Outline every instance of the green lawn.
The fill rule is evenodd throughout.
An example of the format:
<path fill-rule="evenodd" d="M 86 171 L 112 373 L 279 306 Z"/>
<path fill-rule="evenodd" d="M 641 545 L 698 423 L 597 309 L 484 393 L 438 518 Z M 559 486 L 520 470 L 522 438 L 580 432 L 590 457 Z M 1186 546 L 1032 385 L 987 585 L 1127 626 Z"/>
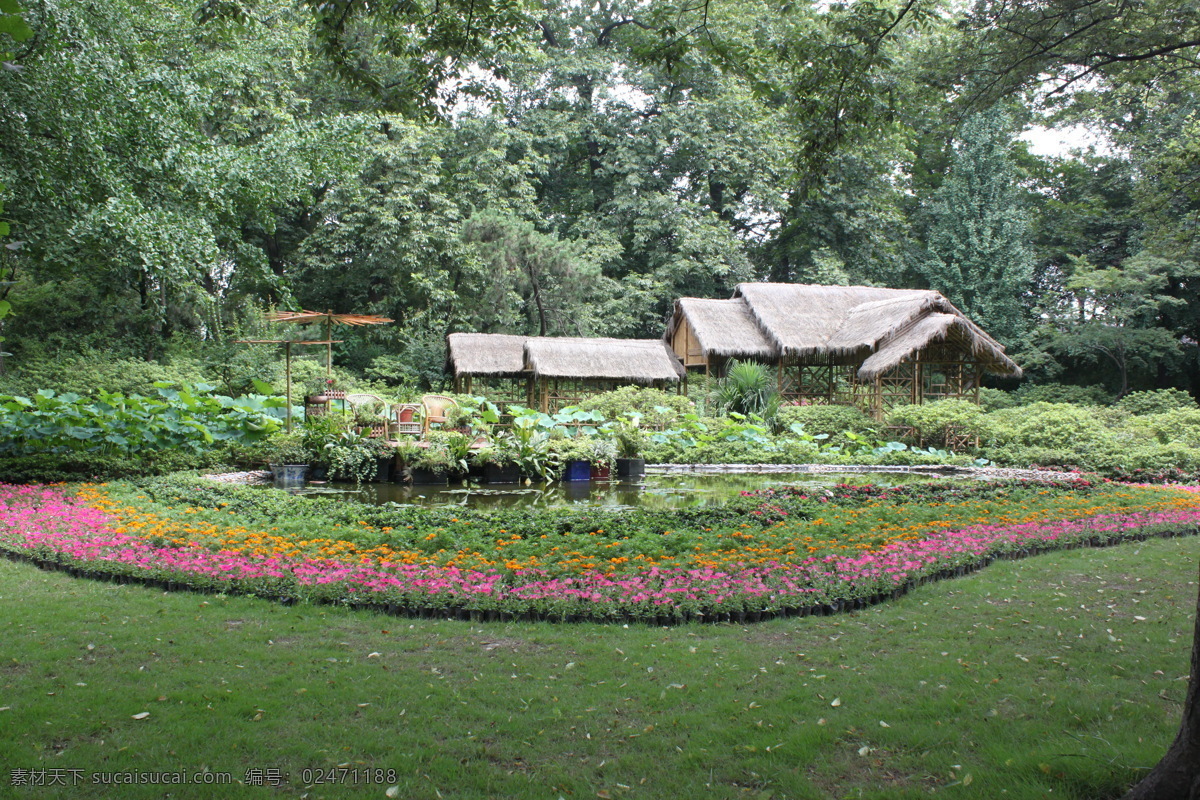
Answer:
<path fill-rule="evenodd" d="M 1116 797 L 1162 754 L 1176 729 L 1185 692 L 1200 539 L 1178 539 L 1051 554 L 1017 562 L 998 562 L 975 575 L 918 589 L 896 602 L 837 617 L 785 619 L 751 626 L 693 625 L 668 629 L 636 625 L 483 624 L 398 618 L 328 607 L 285 607 L 250 598 L 176 593 L 76 579 L 0 561 L 0 798 L 96 797 L 705 798 L 906 798 L 937 794 L 968 798 Z M 183 771 L 230 772 L 234 786 L 92 785 L 101 773 Z M 14 787 L 14 770 L 52 770 L 72 787 Z M 288 776 L 280 787 L 242 786 L 253 768 Z M 318 784 L 314 771 L 345 766 Z"/>

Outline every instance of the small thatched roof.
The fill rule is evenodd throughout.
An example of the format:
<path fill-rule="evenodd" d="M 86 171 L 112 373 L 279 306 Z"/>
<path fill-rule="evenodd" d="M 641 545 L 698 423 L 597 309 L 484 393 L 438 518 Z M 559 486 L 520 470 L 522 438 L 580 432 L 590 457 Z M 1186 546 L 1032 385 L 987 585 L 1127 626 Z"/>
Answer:
<path fill-rule="evenodd" d="M 685 376 L 685 369 L 663 340 L 632 340 L 601 338 L 530 337 L 525 344 L 525 367 L 539 377 L 612 380 L 646 384 L 662 381 L 677 382 Z"/>
<path fill-rule="evenodd" d="M 716 356 L 746 359 L 769 359 L 774 351 L 772 344 L 764 335 L 747 305 L 742 299 L 716 300 L 693 298 L 682 298 L 675 302 L 676 311 L 667 338 L 671 336 L 681 320 L 686 320 L 704 352 Z"/>
<path fill-rule="evenodd" d="M 448 336 L 448 360 L 455 375 L 513 376 L 524 372 L 524 346 L 529 337 L 503 334 L 455 333 Z"/>
<path fill-rule="evenodd" d="M 830 358 L 844 362 L 862 361 L 859 376 L 869 380 L 935 341 L 950 341 L 976 356 L 990 373 L 1018 377 L 1022 370 L 1006 355 L 1004 348 L 936 291 L 771 283 L 739 283 L 731 300 L 705 300 L 686 298 L 676 302 L 676 312 L 667 334 L 668 339 L 683 318 L 687 319 L 707 355 L 753 358 Z"/>
<path fill-rule="evenodd" d="M 974 355 L 991 373 L 1008 376 L 1017 377 L 1021 374 L 1020 368 L 1004 354 L 1003 349 L 969 320 L 952 314 L 932 313 L 917 319 L 884 342 L 877 351 L 865 360 L 858 371 L 858 376 L 865 380 L 872 380 L 933 343 L 946 342 Z"/>

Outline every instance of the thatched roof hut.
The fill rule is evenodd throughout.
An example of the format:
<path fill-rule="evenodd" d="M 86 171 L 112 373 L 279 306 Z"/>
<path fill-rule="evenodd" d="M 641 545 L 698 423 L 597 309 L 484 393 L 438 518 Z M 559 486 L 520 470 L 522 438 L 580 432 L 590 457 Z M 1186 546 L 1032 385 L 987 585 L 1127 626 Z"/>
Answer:
<path fill-rule="evenodd" d="M 531 337 L 496 334 L 459 333 L 448 336 L 448 360 L 458 391 L 479 392 L 496 401 L 519 402 L 548 411 L 576 402 L 589 394 L 631 384 L 661 386 L 680 383 L 686 375 L 685 369 L 662 339 L 630 340 L 603 338 Z"/>
<path fill-rule="evenodd" d="M 691 363 L 706 363 L 712 357 L 763 360 L 827 360 L 864 363 L 870 358 L 872 367 L 860 376 L 866 379 L 914 355 L 932 343 L 947 341 L 974 354 L 990 373 L 1019 377 L 1021 370 L 1004 352 L 1004 348 L 936 291 L 769 283 L 739 283 L 731 300 L 680 299 L 666 334 L 669 341 L 688 335 L 705 357 Z"/>
<path fill-rule="evenodd" d="M 780 389 L 795 402 L 836 402 L 848 392 L 860 398 L 870 383 L 876 412 L 889 403 L 933 397 L 977 395 L 980 372 L 1016 378 L 1022 371 L 997 342 L 936 291 L 771 283 L 746 283 L 738 285 L 729 300 L 679 299 L 664 337 L 685 365 L 719 373 L 729 358 L 748 359 L 778 366 Z"/>

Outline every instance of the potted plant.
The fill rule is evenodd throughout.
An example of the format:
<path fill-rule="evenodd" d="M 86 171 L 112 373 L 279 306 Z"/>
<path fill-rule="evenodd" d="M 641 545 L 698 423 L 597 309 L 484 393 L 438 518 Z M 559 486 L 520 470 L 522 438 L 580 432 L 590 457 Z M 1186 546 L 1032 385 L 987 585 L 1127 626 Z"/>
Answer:
<path fill-rule="evenodd" d="M 301 438 L 309 457 L 310 472 L 308 479 L 322 481 L 327 478 L 330 464 L 327 455 L 327 445 L 337 445 L 341 443 L 343 435 L 348 432 L 344 419 L 339 415 L 319 414 L 321 415 L 306 415 L 300 431 Z"/>
<path fill-rule="evenodd" d="M 363 404 L 354 409 L 354 425 L 360 434 L 373 438 L 386 439 L 389 420 L 382 414 L 369 405 Z"/>
<path fill-rule="evenodd" d="M 471 432 L 477 416 L 476 410 L 465 405 L 460 404 L 451 406 L 445 410 L 446 421 L 444 425 L 446 430 L 451 430 L 466 434 Z"/>
<path fill-rule="evenodd" d="M 552 442 L 548 433 L 538 423 L 536 415 L 532 414 L 514 415 L 510 432 L 517 462 L 522 476 L 538 481 L 552 481 L 558 476 L 561 463 L 555 449 L 551 447 Z"/>
<path fill-rule="evenodd" d="M 612 430 L 616 441 L 617 451 L 615 462 L 618 478 L 633 478 L 645 474 L 645 460 L 641 456 L 647 440 L 644 431 L 640 428 L 640 415 L 633 415 L 617 421 Z"/>
<path fill-rule="evenodd" d="M 415 440 L 410 439 L 399 442 L 393 449 L 394 471 L 394 482 L 399 483 L 406 479 L 407 472 L 423 452 L 424 448 Z"/>
<path fill-rule="evenodd" d="M 409 470 L 411 480 L 413 484 L 447 484 L 453 463 L 450 451 L 444 442 L 430 441 L 421 454 L 414 459 Z"/>
<path fill-rule="evenodd" d="M 329 403 L 329 392 L 335 390 L 336 384 L 336 379 L 322 374 L 312 374 L 305 379 L 304 386 L 306 397 L 306 405 L 324 405 Z"/>
<path fill-rule="evenodd" d="M 616 442 L 610 439 L 596 436 L 588 440 L 589 461 L 591 466 L 591 480 L 609 480 L 611 472 L 616 460 L 618 451 Z"/>
<path fill-rule="evenodd" d="M 563 482 L 587 481 L 591 479 L 591 452 L 588 439 L 584 436 L 571 439 L 567 438 L 553 440 L 552 444 L 563 465 L 561 476 Z"/>
<path fill-rule="evenodd" d="M 324 458 L 329 467 L 329 474 L 332 479 L 352 480 L 357 484 L 387 479 L 390 466 L 390 449 L 380 440 L 363 436 L 354 431 L 346 431 L 324 445 Z"/>
<path fill-rule="evenodd" d="M 508 484 L 521 482 L 521 469 L 520 446 L 511 432 L 494 430 L 489 433 L 485 445 L 472 453 L 471 460 L 478 469 L 484 483 L 491 484 L 495 483 Z"/>
<path fill-rule="evenodd" d="M 311 458 L 310 451 L 305 446 L 303 436 L 298 433 L 274 435 L 264 446 L 263 454 L 266 458 L 274 479 L 277 483 L 296 484 L 303 484 L 308 471 Z"/>
<path fill-rule="evenodd" d="M 476 451 L 473 455 L 475 462 L 481 466 L 483 482 L 487 484 L 512 484 L 519 483 L 521 479 L 521 471 L 515 452 L 510 448 L 499 445 L 490 445 Z"/>

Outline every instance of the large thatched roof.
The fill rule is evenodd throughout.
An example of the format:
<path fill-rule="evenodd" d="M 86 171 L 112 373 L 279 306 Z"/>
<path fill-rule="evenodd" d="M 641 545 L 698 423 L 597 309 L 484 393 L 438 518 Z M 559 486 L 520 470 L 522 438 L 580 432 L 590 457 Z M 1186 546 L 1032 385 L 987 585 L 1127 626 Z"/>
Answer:
<path fill-rule="evenodd" d="M 524 370 L 524 345 L 529 337 L 499 334 L 455 333 L 448 336 L 448 360 L 455 375 L 511 376 L 521 374 Z"/>
<path fill-rule="evenodd" d="M 668 338 L 683 317 L 687 319 L 707 355 L 757 358 L 830 358 L 844 362 L 861 361 L 859 376 L 869 380 L 910 357 L 931 343 L 947 341 L 974 355 L 987 370 L 995 374 L 1017 376 L 1022 372 L 999 344 L 935 291 L 771 283 L 745 283 L 737 286 L 732 300 L 716 301 L 686 298 L 676 302 L 676 316 L 668 330 Z M 752 321 L 767 349 L 755 345 L 746 325 Z"/>
<path fill-rule="evenodd" d="M 662 381 L 678 382 L 685 374 L 684 368 L 662 339 L 646 340 L 632 340 L 599 338 L 531 337 L 525 342 L 525 365 L 531 372 L 539 377 L 612 380 L 646 384 Z"/>
<path fill-rule="evenodd" d="M 678 381 L 684 376 L 684 368 L 662 340 L 630 340 L 601 338 L 531 337 L 497 334 L 457 333 L 448 336 L 448 359 L 455 375 L 509 376 L 527 374 L 541 377 L 612 380 L 646 384 L 661 381 Z"/>

